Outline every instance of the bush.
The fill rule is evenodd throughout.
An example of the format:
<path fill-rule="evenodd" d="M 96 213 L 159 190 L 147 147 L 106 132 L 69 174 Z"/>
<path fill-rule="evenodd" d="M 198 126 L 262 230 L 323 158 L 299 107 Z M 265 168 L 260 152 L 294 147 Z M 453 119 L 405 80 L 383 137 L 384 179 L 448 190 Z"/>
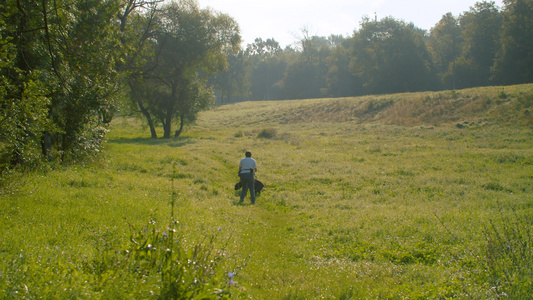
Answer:
<path fill-rule="evenodd" d="M 277 133 L 276 129 L 272 128 L 268 128 L 260 131 L 257 136 L 259 138 L 271 139 L 275 137 Z"/>

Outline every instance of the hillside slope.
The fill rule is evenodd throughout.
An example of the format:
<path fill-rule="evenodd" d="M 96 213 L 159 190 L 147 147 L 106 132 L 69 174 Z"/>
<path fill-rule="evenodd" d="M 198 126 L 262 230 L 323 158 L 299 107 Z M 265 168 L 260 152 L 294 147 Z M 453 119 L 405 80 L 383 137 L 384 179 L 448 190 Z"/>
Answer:
<path fill-rule="evenodd" d="M 436 125 L 450 123 L 455 123 L 459 126 L 465 126 L 469 124 L 492 123 L 526 126 L 533 125 L 533 84 L 499 87 L 484 87 L 453 91 L 407 93 L 386 95 L 376 95 L 359 97 L 277 101 L 269 101 L 247 102 L 221 106 L 214 109 L 214 114 L 205 119 L 218 122 L 222 125 L 229 126 L 239 124 L 286 124 L 306 122 L 340 122 L 353 121 L 359 123 L 376 122 L 399 125 Z M 232 114 L 220 114 L 221 110 Z"/>

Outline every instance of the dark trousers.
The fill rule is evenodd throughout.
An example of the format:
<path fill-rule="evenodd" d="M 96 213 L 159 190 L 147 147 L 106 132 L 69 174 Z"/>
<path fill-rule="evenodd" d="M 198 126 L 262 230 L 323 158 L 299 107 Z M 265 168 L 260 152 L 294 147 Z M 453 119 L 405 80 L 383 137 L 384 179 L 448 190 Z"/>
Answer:
<path fill-rule="evenodd" d="M 240 177 L 242 185 L 242 189 L 240 199 L 242 202 L 246 196 L 248 190 L 250 190 L 251 203 L 255 205 L 255 199 L 254 178 L 254 174 L 252 173 L 245 173 L 240 175 Z"/>

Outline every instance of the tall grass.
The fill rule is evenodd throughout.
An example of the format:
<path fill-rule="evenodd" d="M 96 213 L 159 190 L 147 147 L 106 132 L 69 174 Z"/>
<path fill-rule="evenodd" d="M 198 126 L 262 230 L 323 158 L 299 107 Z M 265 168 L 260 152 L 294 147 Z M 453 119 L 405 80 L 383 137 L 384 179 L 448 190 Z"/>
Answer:
<path fill-rule="evenodd" d="M 486 246 L 484 256 L 488 271 L 489 279 L 493 293 L 497 298 L 526 299 L 530 298 L 533 293 L 533 235 L 532 230 L 533 218 L 529 215 L 519 215 L 514 209 L 511 213 L 504 212 L 500 212 L 497 219 L 490 221 L 485 230 L 486 240 Z"/>
<path fill-rule="evenodd" d="M 249 102 L 220 107 L 200 114 L 197 123 L 177 139 L 149 139 L 149 132 L 133 119 L 115 119 L 103 156 L 83 166 L 53 167 L 26 175 L 27 180 L 3 192 L 0 209 L 0 298 L 168 298 L 182 294 L 251 299 L 488 299 L 508 296 L 518 298 L 530 292 L 531 274 L 527 257 L 531 226 L 533 133 L 526 121 L 527 97 L 515 103 L 531 86 L 505 87 L 505 99 L 500 96 L 502 88 L 472 89 L 449 94 L 427 93 L 279 102 Z M 255 206 L 241 203 L 233 188 L 238 179 L 236 169 L 246 149 L 252 150 L 259 167 L 257 177 L 266 185 Z M 456 109 L 454 115 L 445 111 L 441 120 L 433 113 L 420 111 L 407 120 L 403 113 L 393 113 L 404 101 L 416 103 L 430 97 L 452 105 L 454 100 L 475 98 L 491 100 L 486 109 Z M 520 126 L 511 124 L 509 107 L 519 108 Z"/>

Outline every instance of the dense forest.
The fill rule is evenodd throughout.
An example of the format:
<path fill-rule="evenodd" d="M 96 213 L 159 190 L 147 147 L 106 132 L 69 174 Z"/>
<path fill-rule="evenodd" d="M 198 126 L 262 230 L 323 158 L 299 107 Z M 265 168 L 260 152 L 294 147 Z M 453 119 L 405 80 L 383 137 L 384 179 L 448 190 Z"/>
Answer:
<path fill-rule="evenodd" d="M 216 89 L 219 103 L 233 102 L 243 100 L 269 100 L 351 96 L 464 88 L 480 86 L 517 84 L 533 82 L 533 0 L 503 0 L 504 7 L 497 7 L 494 2 L 479 2 L 457 17 L 447 12 L 429 32 L 418 28 L 414 24 L 388 17 L 380 20 L 366 18 L 361 21 L 360 28 L 349 37 L 334 35 L 327 37 L 311 36 L 304 30 L 302 34 L 303 38 L 292 47 L 281 49 L 275 38 L 264 40 L 259 38 L 237 54 L 228 57 L 229 67 L 227 71 L 215 75 L 211 82 Z"/>
<path fill-rule="evenodd" d="M 513 84 L 533 82 L 533 0 L 504 0 L 504 7 L 499 8 L 492 2 L 481 2 L 457 17 L 448 13 L 428 32 L 390 16 L 380 20 L 362 19 L 360 28 L 350 37 L 334 35 L 327 37 L 310 36 L 306 31 L 297 46 L 282 49 L 274 39 L 259 39 L 242 49 L 238 23 L 226 14 L 200 8 L 194 0 L 166 2 L 158 0 L 8 0 L 0 4 L 0 149 L 3 171 L 15 166 L 30 166 L 45 161 L 75 161 L 99 151 L 109 124 L 117 112 L 123 115 L 135 113 L 145 120 L 153 138 L 157 138 L 156 126 L 162 126 L 165 138 L 180 135 L 185 124 L 193 122 L 198 112 L 213 105 L 217 94 L 219 103 L 249 100 L 265 100 L 355 96 L 359 95 L 463 88 L 476 86 Z"/>

